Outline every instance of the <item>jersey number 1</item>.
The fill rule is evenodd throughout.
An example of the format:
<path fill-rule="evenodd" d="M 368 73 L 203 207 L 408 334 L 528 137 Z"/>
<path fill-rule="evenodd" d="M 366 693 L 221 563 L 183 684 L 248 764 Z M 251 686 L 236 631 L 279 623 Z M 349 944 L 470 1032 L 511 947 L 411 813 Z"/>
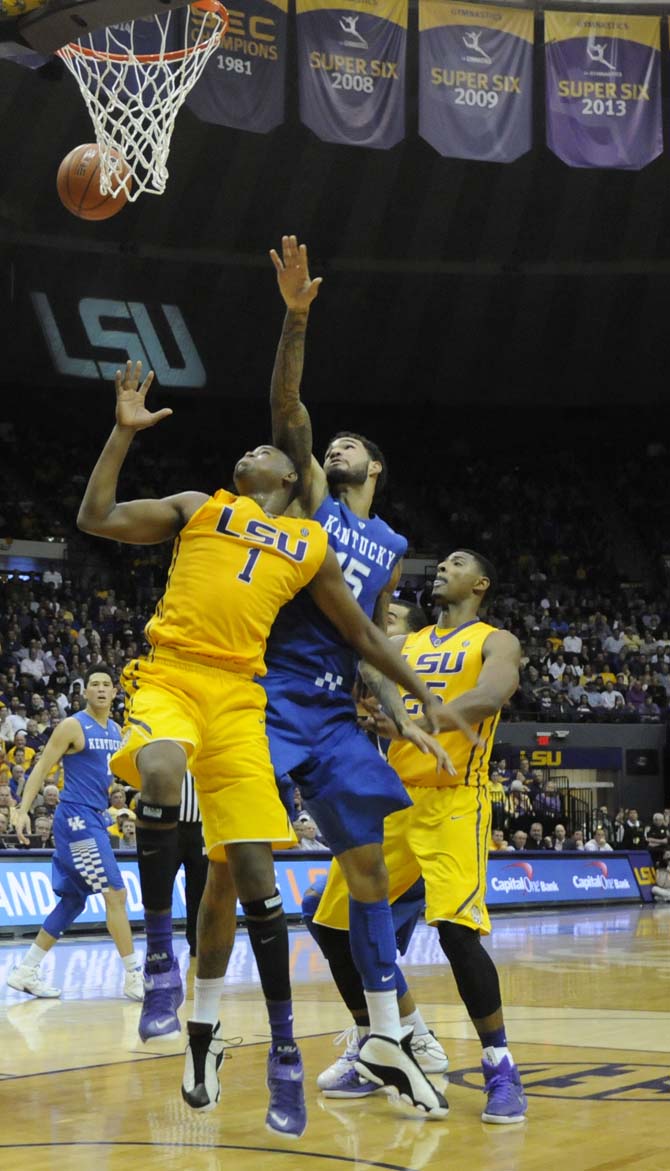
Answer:
<path fill-rule="evenodd" d="M 242 571 L 237 575 L 238 579 L 247 584 L 251 582 L 253 571 L 259 556 L 261 552 L 261 548 L 250 548 L 248 552 L 247 559 Z"/>

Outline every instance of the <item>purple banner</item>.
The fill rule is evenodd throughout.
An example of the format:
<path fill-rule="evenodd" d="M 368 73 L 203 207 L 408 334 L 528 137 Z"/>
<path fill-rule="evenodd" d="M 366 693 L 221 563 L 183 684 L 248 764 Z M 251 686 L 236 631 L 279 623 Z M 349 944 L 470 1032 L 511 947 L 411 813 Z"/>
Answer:
<path fill-rule="evenodd" d="M 249 0 L 243 12 L 229 8 L 230 25 L 218 51 L 213 55 L 200 79 L 188 97 L 186 104 L 201 120 L 235 129 L 266 133 L 284 121 L 285 97 L 287 0 Z"/>
<path fill-rule="evenodd" d="M 421 0 L 419 15 L 419 134 L 443 156 L 508 163 L 528 152 L 532 145 L 532 86 L 533 12 L 528 10 L 488 8 L 484 5 L 446 3 L 442 0 Z"/>
<path fill-rule="evenodd" d="M 297 24 L 300 112 L 301 120 L 323 141 L 383 149 L 389 149 L 405 137 L 405 67 L 408 0 L 379 0 L 372 6 L 351 0 L 329 3 L 325 0 L 297 0 Z"/>
<path fill-rule="evenodd" d="M 638 170 L 649 164 L 663 150 L 660 63 L 660 19 L 656 17 L 635 17 L 621 15 L 546 12 L 545 18 L 546 60 L 546 108 L 547 144 L 550 150 L 570 166 Z"/>

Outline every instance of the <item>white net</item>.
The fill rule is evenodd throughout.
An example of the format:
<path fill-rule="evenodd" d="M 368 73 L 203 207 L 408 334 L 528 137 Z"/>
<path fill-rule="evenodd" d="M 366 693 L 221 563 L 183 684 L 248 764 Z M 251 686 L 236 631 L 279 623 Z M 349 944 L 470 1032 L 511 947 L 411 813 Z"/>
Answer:
<path fill-rule="evenodd" d="M 199 0 L 184 8 L 91 33 L 59 50 L 58 54 L 76 79 L 92 120 L 100 155 L 100 188 L 103 195 L 124 190 L 129 200 L 135 201 L 141 193 L 160 194 L 164 192 L 169 173 L 167 163 L 176 117 L 188 93 L 196 83 L 227 29 L 229 13 L 217 0 Z M 117 152 L 121 154 L 130 169 L 121 182 L 119 177 Z"/>

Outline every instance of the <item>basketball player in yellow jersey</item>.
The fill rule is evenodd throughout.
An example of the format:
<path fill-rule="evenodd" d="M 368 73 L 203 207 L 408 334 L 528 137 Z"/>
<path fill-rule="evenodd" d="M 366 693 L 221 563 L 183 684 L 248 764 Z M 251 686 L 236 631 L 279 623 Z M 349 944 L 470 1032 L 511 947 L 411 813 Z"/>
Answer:
<path fill-rule="evenodd" d="M 501 707 L 518 688 L 520 646 L 515 636 L 484 623 L 478 613 L 496 575 L 489 560 L 470 550 L 456 550 L 441 562 L 433 588 L 433 600 L 442 606 L 437 623 L 401 639 L 403 656 L 443 704 L 440 722 L 445 729 L 450 713 L 459 713 L 479 735 L 475 745 L 460 732 L 444 730 L 439 735 L 456 769 L 456 775 L 430 773 L 411 746 L 396 740 L 389 749 L 389 760 L 405 784 L 414 804 L 386 818 L 384 832 L 384 855 L 389 873 L 391 903 L 423 875 L 426 891 L 426 921 L 436 927 L 442 948 L 449 961 L 461 996 L 481 1040 L 487 1105 L 481 1119 L 494 1123 L 517 1123 L 525 1119 L 526 1103 L 518 1072 L 507 1047 L 498 976 L 493 962 L 479 940 L 491 930 L 485 902 L 487 860 L 490 836 L 491 810 L 487 784 L 489 758 Z M 334 860 L 314 921 L 329 928 L 348 928 L 346 885 Z M 354 1068 L 374 1083 L 374 1071 L 365 1066 L 364 1047 Z M 395 733 L 389 720 L 379 719 L 378 731 L 393 739 Z M 413 719 L 421 716 L 411 696 L 403 696 L 406 707 Z"/>
<path fill-rule="evenodd" d="M 355 602 L 319 523 L 283 515 L 296 491 L 297 473 L 290 459 L 273 446 L 259 447 L 240 458 L 233 473 L 238 496 L 222 490 L 212 495 L 187 491 L 162 499 L 116 503 L 118 476 L 135 434 L 172 414 L 169 408 L 150 413 L 144 403 L 153 375 L 141 382 L 141 363 L 116 374 L 116 424 L 90 476 L 77 520 L 81 530 L 117 541 L 146 544 L 176 539 L 165 592 L 145 630 L 151 651 L 127 665 L 122 678 L 127 697 L 123 746 L 112 758 L 111 771 L 141 790 L 137 805 L 137 846 L 147 937 L 144 1002 L 139 1029 L 143 1042 L 174 1037 L 180 1029 L 177 1011 L 183 996 L 178 964 L 173 955 L 170 908 L 182 780 L 187 765 L 196 777 L 212 886 L 217 896 L 229 892 L 227 860 L 244 912 L 268 1008 L 273 1043 L 268 1060 L 269 1107 L 265 1122 L 272 1132 L 299 1138 L 306 1126 L 300 1055 L 293 1039 L 286 922 L 275 882 L 271 843 L 295 840 L 276 788 L 265 729 L 265 693 L 254 678 L 265 674 L 264 653 L 268 632 L 280 608 L 303 588 L 357 652 L 424 702 L 427 716 L 435 723 L 439 704 Z M 184 1096 L 195 1109 L 215 1106 L 223 1045 L 218 1028 L 197 1024 L 190 1033 Z M 210 993 L 219 1000 L 226 962 L 212 974 Z M 216 938 L 221 951 L 230 950 L 234 933 L 234 901 L 229 939 Z M 207 984 L 210 974 L 198 965 L 198 977 Z M 447 759 L 435 743 L 437 758 Z"/>

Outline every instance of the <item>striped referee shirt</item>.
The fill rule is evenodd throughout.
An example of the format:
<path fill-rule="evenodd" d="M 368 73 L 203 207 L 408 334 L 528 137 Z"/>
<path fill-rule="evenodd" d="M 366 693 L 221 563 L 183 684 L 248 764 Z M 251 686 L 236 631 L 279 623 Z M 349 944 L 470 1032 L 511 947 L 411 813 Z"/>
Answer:
<path fill-rule="evenodd" d="M 195 787 L 195 782 L 192 773 L 187 768 L 182 783 L 181 800 L 179 816 L 179 821 L 192 823 L 200 821 L 200 812 Z"/>

